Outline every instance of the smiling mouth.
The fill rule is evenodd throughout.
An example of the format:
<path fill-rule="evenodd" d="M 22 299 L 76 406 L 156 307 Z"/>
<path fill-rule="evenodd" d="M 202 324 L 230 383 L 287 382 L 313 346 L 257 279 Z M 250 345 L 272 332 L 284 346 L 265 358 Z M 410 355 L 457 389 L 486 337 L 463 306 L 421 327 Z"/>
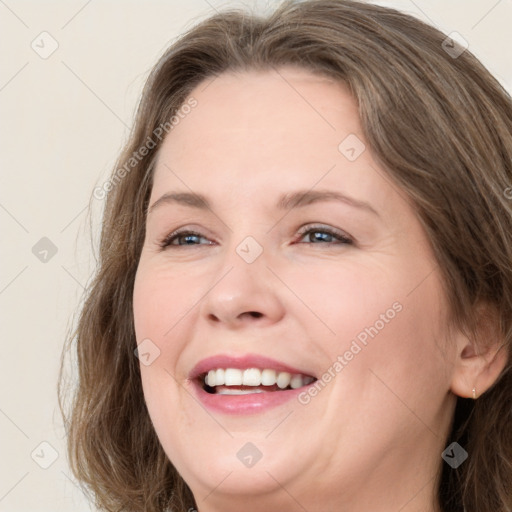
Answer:
<path fill-rule="evenodd" d="M 275 392 L 296 389 L 309 385 L 317 380 L 314 376 L 277 371 L 272 369 L 267 369 L 249 368 L 244 370 L 232 368 L 218 368 L 199 375 L 198 380 L 204 391 L 211 394 L 228 395 L 239 395 L 270 392 Z"/>

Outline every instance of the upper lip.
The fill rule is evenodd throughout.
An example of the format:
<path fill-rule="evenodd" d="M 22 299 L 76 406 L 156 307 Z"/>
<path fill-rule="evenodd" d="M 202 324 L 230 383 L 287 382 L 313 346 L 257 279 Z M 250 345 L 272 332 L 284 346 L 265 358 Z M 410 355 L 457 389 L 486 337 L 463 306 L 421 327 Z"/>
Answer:
<path fill-rule="evenodd" d="M 236 355 L 218 354 L 199 361 L 189 373 L 189 379 L 193 380 L 213 369 L 223 368 L 224 369 L 229 368 L 246 369 L 250 368 L 271 369 L 282 372 L 287 372 L 293 374 L 300 374 L 315 377 L 311 372 L 298 369 L 293 367 L 280 361 L 258 354 L 246 354 Z"/>

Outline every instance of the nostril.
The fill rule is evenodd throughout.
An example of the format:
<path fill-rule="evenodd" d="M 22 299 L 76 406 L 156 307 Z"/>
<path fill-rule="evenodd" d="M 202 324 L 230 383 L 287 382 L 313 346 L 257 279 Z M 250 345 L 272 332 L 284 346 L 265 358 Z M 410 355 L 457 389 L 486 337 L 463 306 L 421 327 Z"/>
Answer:
<path fill-rule="evenodd" d="M 249 312 L 249 314 L 253 317 L 258 318 L 262 316 L 262 313 L 258 312 Z"/>

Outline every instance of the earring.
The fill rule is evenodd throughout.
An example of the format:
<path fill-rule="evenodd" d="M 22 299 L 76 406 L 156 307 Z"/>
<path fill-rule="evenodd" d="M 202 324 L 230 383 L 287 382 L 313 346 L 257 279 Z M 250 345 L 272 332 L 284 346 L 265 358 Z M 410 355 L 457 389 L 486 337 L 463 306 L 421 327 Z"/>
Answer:
<path fill-rule="evenodd" d="M 476 393 L 476 389 L 475 386 L 472 390 L 473 399 L 476 400 L 477 397 Z"/>

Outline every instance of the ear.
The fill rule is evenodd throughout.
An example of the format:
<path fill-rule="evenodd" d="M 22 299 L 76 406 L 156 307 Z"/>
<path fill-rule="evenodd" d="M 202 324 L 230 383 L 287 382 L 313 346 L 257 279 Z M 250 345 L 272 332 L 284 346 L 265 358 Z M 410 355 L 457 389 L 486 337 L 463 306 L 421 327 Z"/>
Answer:
<path fill-rule="evenodd" d="M 451 391 L 460 397 L 473 398 L 473 388 L 477 399 L 494 384 L 507 364 L 509 356 L 504 337 L 499 328 L 499 318 L 495 309 L 487 305 L 478 305 L 475 312 L 477 324 L 475 339 L 470 339 L 459 331 L 455 340 L 457 346 L 451 382 Z"/>

